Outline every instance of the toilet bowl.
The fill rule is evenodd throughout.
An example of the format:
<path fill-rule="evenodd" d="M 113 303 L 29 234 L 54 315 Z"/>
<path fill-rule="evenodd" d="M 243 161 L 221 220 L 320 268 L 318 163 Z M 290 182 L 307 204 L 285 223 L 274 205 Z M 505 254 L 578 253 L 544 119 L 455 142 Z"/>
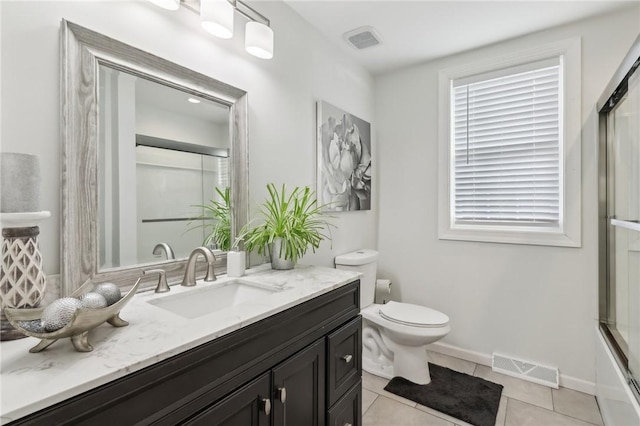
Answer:
<path fill-rule="evenodd" d="M 369 373 L 390 379 L 395 376 L 400 376 L 419 384 L 426 384 L 430 382 L 430 377 L 425 346 L 440 339 L 449 333 L 450 329 L 449 320 L 447 316 L 437 311 L 421 306 L 395 302 L 392 301 L 384 305 L 373 304 L 361 310 L 361 314 L 363 318 L 363 368 Z"/>
<path fill-rule="evenodd" d="M 363 273 L 360 290 L 361 298 L 361 313 L 363 320 L 363 369 L 372 374 L 386 378 L 399 376 L 418 384 L 426 384 L 431 382 L 425 345 L 435 342 L 449 333 L 450 329 L 448 316 L 438 311 L 422 306 L 392 301 L 384 305 L 374 304 L 377 258 L 378 253 L 373 250 L 360 250 L 336 257 L 335 262 L 338 269 L 354 270 Z"/>

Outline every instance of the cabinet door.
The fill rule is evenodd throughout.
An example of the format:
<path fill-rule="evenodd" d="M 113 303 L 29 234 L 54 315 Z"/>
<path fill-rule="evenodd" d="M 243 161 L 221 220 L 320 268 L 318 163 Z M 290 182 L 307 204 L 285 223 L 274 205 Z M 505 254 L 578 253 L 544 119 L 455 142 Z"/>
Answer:
<path fill-rule="evenodd" d="M 214 425 L 235 426 L 268 426 L 271 424 L 270 419 L 271 403 L 270 396 L 270 374 L 266 373 L 249 383 L 188 421 L 183 424 L 193 426 L 210 426 Z"/>
<path fill-rule="evenodd" d="M 273 369 L 273 416 L 274 425 L 283 426 L 320 426 L 325 424 L 325 350 L 324 337 L 315 343 L 299 352 Z"/>

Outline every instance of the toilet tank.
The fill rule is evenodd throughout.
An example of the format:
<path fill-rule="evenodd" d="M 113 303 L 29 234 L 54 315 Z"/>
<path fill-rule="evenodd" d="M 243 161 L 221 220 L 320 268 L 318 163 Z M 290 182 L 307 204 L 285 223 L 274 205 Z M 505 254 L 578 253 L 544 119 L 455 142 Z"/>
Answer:
<path fill-rule="evenodd" d="M 377 263 L 378 251 L 367 249 L 357 250 L 357 251 L 340 255 L 335 258 L 335 265 L 337 269 L 350 270 L 362 273 L 360 288 L 360 307 L 364 308 L 374 303 L 375 291 L 375 286 L 377 271 Z"/>

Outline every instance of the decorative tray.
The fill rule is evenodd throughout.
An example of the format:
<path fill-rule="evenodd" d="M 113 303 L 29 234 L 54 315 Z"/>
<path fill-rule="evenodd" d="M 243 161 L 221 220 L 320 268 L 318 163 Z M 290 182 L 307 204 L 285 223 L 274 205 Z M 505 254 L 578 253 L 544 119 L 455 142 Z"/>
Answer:
<path fill-rule="evenodd" d="M 4 308 L 5 315 L 11 324 L 18 330 L 28 336 L 42 339 L 39 343 L 28 351 L 34 354 L 45 349 L 59 339 L 69 337 L 75 349 L 81 352 L 91 352 L 93 348 L 88 340 L 88 331 L 106 322 L 115 327 L 122 327 L 130 324 L 119 317 L 119 312 L 135 294 L 142 278 L 139 278 L 129 292 L 118 301 L 106 307 L 96 309 L 80 308 L 76 310 L 70 322 L 63 327 L 53 332 L 35 332 L 24 327 L 26 321 L 40 320 L 44 307 L 30 309 L 16 308 Z M 77 297 L 89 291 L 93 285 L 89 279 L 73 293 L 70 297 Z"/>

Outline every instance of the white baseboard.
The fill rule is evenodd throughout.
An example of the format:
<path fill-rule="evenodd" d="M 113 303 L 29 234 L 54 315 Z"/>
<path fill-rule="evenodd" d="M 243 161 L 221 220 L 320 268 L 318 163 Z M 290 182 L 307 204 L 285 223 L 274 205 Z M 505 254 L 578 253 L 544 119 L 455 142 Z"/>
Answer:
<path fill-rule="evenodd" d="M 560 371 L 560 386 L 582 392 L 587 394 L 594 395 L 596 394 L 596 386 L 595 382 L 592 382 L 581 379 L 563 374 Z"/>
<path fill-rule="evenodd" d="M 461 359 L 490 367 L 492 364 L 492 359 L 491 355 L 483 354 L 479 352 L 461 348 L 442 342 L 436 342 L 427 346 L 428 350 Z"/>
<path fill-rule="evenodd" d="M 483 365 L 491 367 L 492 363 L 492 355 L 486 354 L 462 348 L 441 342 L 436 342 L 427 346 L 428 350 Z M 595 383 L 574 377 L 566 375 L 560 371 L 560 386 L 592 395 L 596 394 L 596 387 Z"/>

